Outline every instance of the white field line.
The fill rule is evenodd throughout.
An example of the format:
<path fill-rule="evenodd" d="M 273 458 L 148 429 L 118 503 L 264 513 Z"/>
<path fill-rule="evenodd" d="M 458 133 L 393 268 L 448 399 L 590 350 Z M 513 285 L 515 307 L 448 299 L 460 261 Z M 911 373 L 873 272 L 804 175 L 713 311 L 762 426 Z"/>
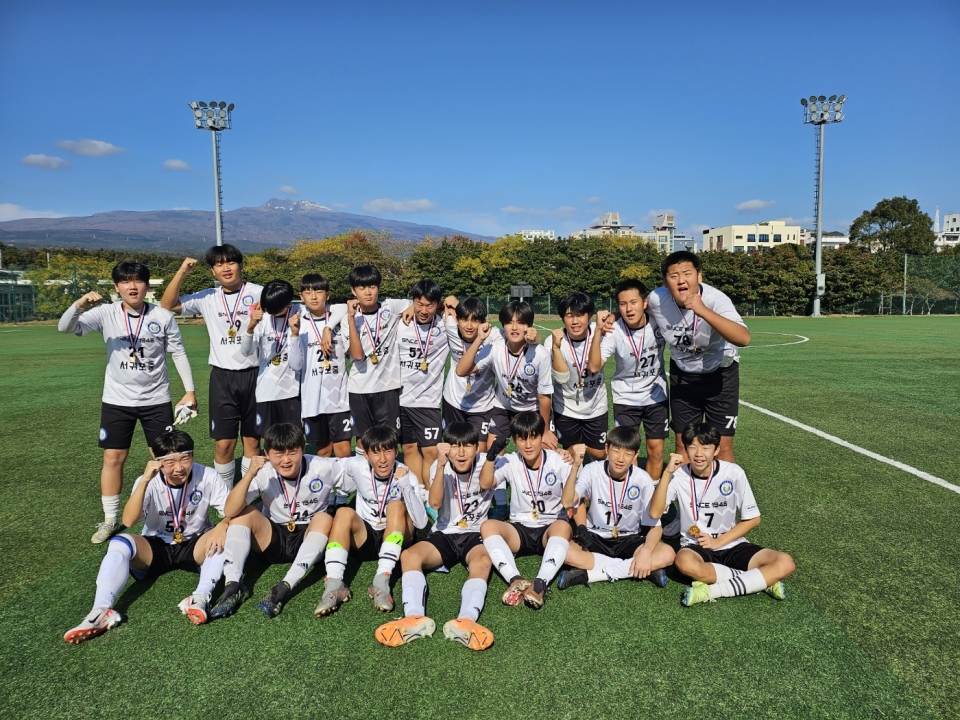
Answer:
<path fill-rule="evenodd" d="M 749 345 L 744 348 L 740 348 L 740 350 L 749 348 L 752 349 L 760 349 L 764 348 L 785 346 L 804 343 L 809 341 L 808 337 L 797 334 L 757 331 L 753 331 L 751 335 L 766 334 L 777 335 L 800 338 L 799 340 L 788 342 L 753 346 L 755 345 Z"/>

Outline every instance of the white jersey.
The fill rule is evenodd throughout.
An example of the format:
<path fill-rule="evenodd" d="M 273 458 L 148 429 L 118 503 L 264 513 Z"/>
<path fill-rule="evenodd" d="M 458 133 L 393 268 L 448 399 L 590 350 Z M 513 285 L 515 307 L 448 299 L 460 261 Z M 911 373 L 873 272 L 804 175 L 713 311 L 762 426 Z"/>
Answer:
<path fill-rule="evenodd" d="M 395 500 L 403 500 L 409 514 L 417 525 L 417 517 L 422 516 L 426 519 L 426 512 L 422 502 L 419 498 L 418 490 L 408 494 L 403 492 L 403 485 L 419 488 L 419 479 L 402 463 L 396 462 L 393 474 L 387 479 L 377 478 L 370 463 L 363 457 L 355 456 L 348 458 L 344 458 L 337 461 L 353 487 L 356 489 L 356 511 L 362 520 L 368 523 L 374 530 L 384 530 L 386 526 L 386 505 Z M 395 478 L 396 469 L 407 468 L 407 474 L 401 478 Z M 417 507 L 413 506 L 412 495 L 417 495 Z"/>
<path fill-rule="evenodd" d="M 242 336 L 249 322 L 249 307 L 260 300 L 262 286 L 251 283 L 243 283 L 238 291 L 233 293 L 224 292 L 223 288 L 212 288 L 178 298 L 182 308 L 181 315 L 201 315 L 205 322 L 210 340 L 209 365 L 228 370 L 241 370 L 258 366 L 257 356 L 244 356 L 241 350 Z M 231 338 L 229 332 L 232 327 L 236 334 Z"/>
<path fill-rule="evenodd" d="M 487 517 L 489 508 L 496 488 L 482 490 L 479 483 L 480 475 L 485 458 L 478 453 L 472 471 L 462 475 L 456 472 L 450 462 L 445 463 L 443 478 L 443 498 L 433 532 L 456 534 L 480 531 L 480 526 Z M 437 463 L 435 460 L 430 469 L 431 481 L 435 481 Z M 506 461 L 502 458 L 497 458 L 498 466 Z"/>
<path fill-rule="evenodd" d="M 652 478 L 641 468 L 631 465 L 626 477 L 618 481 L 612 479 L 608 473 L 608 461 L 591 463 L 581 468 L 576 481 L 577 498 L 587 498 L 590 502 L 587 514 L 587 526 L 590 531 L 606 538 L 612 538 L 612 528 L 616 525 L 619 536 L 641 532 L 641 525 L 648 528 L 660 525 L 659 519 L 655 520 L 649 516 L 649 507 L 655 488 Z"/>
<path fill-rule="evenodd" d="M 671 357 L 680 369 L 687 373 L 700 374 L 712 372 L 721 367 L 726 367 L 739 359 L 737 347 L 727 341 L 707 323 L 695 315 L 693 311 L 680 308 L 667 287 L 659 287 L 648 296 L 648 308 L 671 350 Z M 702 300 L 706 307 L 723 317 L 745 326 L 744 322 L 728 296 L 711 286 L 701 283 L 700 288 Z"/>
<path fill-rule="evenodd" d="M 303 362 L 301 374 L 301 413 L 304 418 L 349 411 L 349 396 L 347 390 L 347 368 L 346 359 L 350 342 L 338 326 L 346 311 L 346 305 L 333 305 L 324 318 L 314 318 L 305 306 L 301 308 L 301 318 L 300 345 Z M 325 355 L 320 348 L 320 339 L 326 326 L 331 327 L 333 347 L 329 356 Z"/>
<path fill-rule="evenodd" d="M 397 341 L 398 323 L 401 323 L 401 314 L 410 304 L 408 300 L 388 299 L 381 302 L 377 311 L 370 314 L 357 312 L 353 320 L 359 335 L 364 357 L 361 361 L 353 361 L 348 378 L 348 391 L 354 394 L 373 394 L 400 388 L 401 384 L 400 357 Z M 377 358 L 376 364 L 371 360 L 372 355 Z M 349 327 L 342 331 L 348 336 Z M 349 316 L 343 323 L 350 322 Z"/>
<path fill-rule="evenodd" d="M 459 332 L 459 327 L 455 319 L 449 317 L 445 323 L 450 352 L 451 368 L 447 375 L 443 390 L 443 399 L 452 406 L 469 413 L 485 413 L 493 407 L 495 388 L 495 378 L 490 364 L 484 364 L 485 369 L 464 377 L 458 376 L 455 370 L 467 347 Z M 498 343 L 502 344 L 503 340 L 501 333 L 494 330 L 477 351 L 474 364 L 479 364 L 493 352 Z"/>
<path fill-rule="evenodd" d="M 156 305 L 145 303 L 140 315 L 134 316 L 125 311 L 124 304 L 119 302 L 100 306 L 86 311 L 77 319 L 74 334 L 81 336 L 94 331 L 102 332 L 105 345 L 107 360 L 102 399 L 104 403 L 128 407 L 142 407 L 169 403 L 171 398 L 165 353 L 185 353 L 180 331 L 173 314 Z M 78 312 L 73 304 L 67 313 Z"/>
<path fill-rule="evenodd" d="M 681 466 L 672 476 L 667 492 L 667 505 L 675 499 L 678 503 L 682 534 L 681 545 L 699 544 L 689 530 L 695 523 L 702 532 L 717 537 L 727 532 L 736 525 L 738 511 L 741 520 L 748 520 L 761 516 L 756 501 L 746 475 L 739 465 L 716 459 L 710 478 L 701 479 L 692 477 L 689 464 Z M 746 538 L 738 538 L 719 549 L 728 549 L 746 541 Z M 696 506 L 697 518 L 693 517 Z M 696 492 L 696 503 L 692 500 Z"/>
<path fill-rule="evenodd" d="M 299 337 L 294 337 L 288 324 L 289 316 L 295 313 L 295 308 L 290 308 L 286 317 L 280 318 L 266 313 L 254 329 L 251 337 L 244 328 L 242 346 L 245 350 L 250 344 L 250 354 L 259 358 L 259 368 L 256 389 L 256 401 L 261 403 L 292 398 L 299 396 L 300 390 L 300 376 L 302 368 L 302 353 Z M 301 333 L 304 328 L 301 320 Z"/>
<path fill-rule="evenodd" d="M 411 408 L 440 408 L 444 371 L 449 353 L 449 347 L 443 325 L 442 317 L 437 316 L 429 325 L 422 325 L 413 320 L 408 326 L 401 322 L 397 329 L 402 386 L 399 406 Z M 422 368 L 426 362 L 426 371 Z"/>
<path fill-rule="evenodd" d="M 607 391 L 603 367 L 598 373 L 590 373 L 588 368 L 590 344 L 596 329 L 595 323 L 591 323 L 586 339 L 579 341 L 571 341 L 566 331 L 560 350 L 570 372 L 565 382 L 558 382 L 556 374 L 552 375 L 554 388 L 553 399 L 553 411 L 573 419 L 585 420 L 607 415 Z M 551 358 L 552 368 L 553 335 L 549 334 L 545 341 L 544 346 Z"/>
<path fill-rule="evenodd" d="M 299 525 L 307 525 L 315 514 L 325 511 L 335 490 L 344 490 L 348 492 L 353 489 L 336 460 L 312 455 L 304 455 L 299 480 L 283 479 L 268 461 L 250 483 L 246 498 L 248 505 L 261 496 L 264 516 L 276 523 L 285 524 L 292 520 Z"/>
<path fill-rule="evenodd" d="M 566 519 L 567 515 L 562 503 L 562 492 L 571 468 L 558 453 L 550 450 L 542 450 L 540 467 L 536 470 L 529 469 L 521 455 L 515 452 L 504 456 L 505 461 L 494 470 L 497 483 L 509 482 L 511 486 L 510 522 L 517 522 L 529 527 L 544 527 L 559 519 Z"/>
<path fill-rule="evenodd" d="M 532 410 L 539 411 L 538 395 L 553 395 L 551 356 L 542 345 L 526 344 L 519 355 L 513 355 L 509 351 L 506 341 L 494 347 L 492 352 L 476 364 L 478 373 L 491 368 L 497 381 L 493 406 L 515 412 Z"/>
<path fill-rule="evenodd" d="M 615 370 L 611 382 L 614 403 L 635 407 L 640 407 L 665 402 L 667 398 L 667 390 L 663 360 L 664 339 L 657 325 L 648 319 L 643 328 L 632 330 L 621 317 L 614 324 L 612 332 L 601 339 L 601 358 L 605 363 L 612 354 L 615 358 Z"/>
<path fill-rule="evenodd" d="M 191 474 L 186 483 L 179 488 L 168 485 L 160 472 L 150 480 L 145 492 L 141 520 L 145 521 L 141 535 L 159 537 L 167 543 L 174 543 L 174 534 L 179 524 L 185 538 L 190 538 L 210 530 L 212 525 L 208 517 L 208 509 L 213 506 L 222 516 L 229 491 L 224 481 L 214 469 L 194 462 Z M 134 494 L 143 480 L 142 474 L 135 482 L 133 488 Z"/>

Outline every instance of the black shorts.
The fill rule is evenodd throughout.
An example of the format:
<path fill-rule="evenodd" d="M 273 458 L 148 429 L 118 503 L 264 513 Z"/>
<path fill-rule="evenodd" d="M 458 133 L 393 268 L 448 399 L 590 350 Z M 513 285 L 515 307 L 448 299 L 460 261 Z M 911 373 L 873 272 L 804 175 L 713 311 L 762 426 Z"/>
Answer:
<path fill-rule="evenodd" d="M 467 566 L 467 555 L 476 547 L 482 543 L 480 532 L 448 533 L 434 531 L 426 538 L 426 542 L 432 544 L 439 552 L 443 565 L 447 570 L 451 570 L 459 563 Z"/>
<path fill-rule="evenodd" d="M 272 533 L 271 540 L 267 547 L 262 551 L 261 556 L 268 562 L 272 564 L 290 563 L 294 560 L 304 540 L 309 523 L 303 523 L 297 524 L 293 532 L 289 531 L 286 524 L 282 524 L 271 521 Z"/>
<path fill-rule="evenodd" d="M 733 436 L 736 431 L 739 397 L 739 362 L 733 362 L 729 367 L 721 368 L 707 374 L 693 374 L 682 371 L 671 359 L 670 366 L 670 406 L 672 419 L 671 426 L 675 433 L 680 434 L 689 423 L 705 421 L 717 428 L 721 436 Z"/>
<path fill-rule="evenodd" d="M 363 544 L 358 547 L 355 552 L 356 558 L 362 562 L 378 559 L 380 548 L 384 539 L 385 529 L 381 530 L 374 529 L 367 521 L 363 520 L 367 535 L 366 539 Z"/>
<path fill-rule="evenodd" d="M 555 413 L 553 422 L 556 435 L 565 449 L 575 444 L 582 443 L 591 448 L 601 450 L 605 449 L 608 421 L 606 414 L 588 419 L 577 419 L 568 417 L 564 415 Z"/>
<path fill-rule="evenodd" d="M 442 404 L 442 428 L 446 429 L 447 426 L 455 422 L 468 422 L 472 425 L 477 428 L 480 435 L 479 442 L 484 443 L 487 438 L 489 427 L 489 411 L 481 413 L 473 413 L 467 412 L 458 407 L 450 404 L 445 399 Z"/>
<path fill-rule="evenodd" d="M 400 430 L 400 408 L 399 404 L 400 388 L 377 393 L 363 394 L 349 393 L 349 402 L 353 420 L 353 432 L 358 439 L 370 428 L 377 425 L 383 425 Z"/>
<path fill-rule="evenodd" d="M 605 555 L 613 558 L 624 559 L 632 557 L 638 548 L 643 545 L 646 539 L 646 532 L 640 532 L 622 535 L 617 538 L 607 538 L 588 530 L 590 538 L 589 551 Z"/>
<path fill-rule="evenodd" d="M 440 433 L 442 424 L 440 408 L 412 408 L 400 407 L 400 425 L 401 445 L 416 443 L 419 447 L 432 447 L 441 442 Z"/>
<path fill-rule="evenodd" d="M 256 434 L 261 437 L 272 425 L 283 423 L 290 423 L 298 427 L 302 425 L 301 414 L 301 402 L 299 396 L 291 398 L 256 403 Z"/>
<path fill-rule="evenodd" d="M 669 434 L 669 410 L 668 401 L 644 406 L 631 406 L 619 404 L 613 404 L 614 420 L 615 426 L 624 426 L 636 429 L 639 433 L 639 428 L 642 422 L 644 436 L 647 440 L 654 439 L 666 439 Z"/>
<path fill-rule="evenodd" d="M 323 447 L 331 443 L 350 441 L 353 435 L 353 422 L 350 410 L 326 415 L 320 415 L 303 419 L 307 442 L 314 443 L 318 448 Z"/>
<path fill-rule="evenodd" d="M 697 553 L 705 562 L 721 564 L 736 570 L 745 571 L 749 570 L 749 563 L 753 556 L 765 548 L 749 542 L 743 542 L 725 550 L 709 550 L 696 545 L 684 545 L 681 549 L 689 549 Z"/>
<path fill-rule="evenodd" d="M 509 523 L 515 528 L 519 535 L 520 539 L 520 547 L 516 555 L 517 557 L 531 555 L 543 555 L 544 549 L 543 538 L 549 526 L 535 527 L 529 527 L 519 523 Z"/>
<path fill-rule="evenodd" d="M 259 369 L 255 367 L 241 370 L 228 370 L 214 366 L 210 372 L 208 405 L 210 420 L 210 437 L 215 440 L 224 439 L 235 439 L 239 436 L 244 437 L 257 437 L 256 418 L 256 382 Z"/>
<path fill-rule="evenodd" d="M 148 446 L 152 446 L 158 435 L 173 427 L 173 413 L 171 404 L 168 402 L 156 405 L 136 407 L 126 407 L 104 403 L 101 406 L 101 416 L 98 446 L 104 449 L 122 449 L 126 450 L 130 448 L 137 421 L 139 420 Z"/>
<path fill-rule="evenodd" d="M 199 567 L 194 557 L 195 546 L 203 534 L 187 538 L 180 544 L 166 542 L 163 538 L 156 536 L 142 536 L 150 545 L 153 555 L 153 560 L 145 573 L 132 573 L 136 579 L 142 579 L 148 577 L 154 577 L 175 569 L 180 569 L 195 572 L 199 572 Z"/>
<path fill-rule="evenodd" d="M 510 422 L 514 416 L 518 414 L 518 411 L 511 411 L 497 407 L 493 407 L 490 411 L 489 418 L 488 433 L 496 437 L 505 436 L 510 437 Z"/>

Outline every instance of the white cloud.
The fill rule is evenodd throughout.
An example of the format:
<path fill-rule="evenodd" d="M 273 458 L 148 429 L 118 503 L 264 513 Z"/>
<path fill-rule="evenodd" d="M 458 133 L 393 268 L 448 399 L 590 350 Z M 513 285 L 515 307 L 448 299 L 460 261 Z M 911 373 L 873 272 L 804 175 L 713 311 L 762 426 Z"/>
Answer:
<path fill-rule="evenodd" d="M 589 198 L 585 201 L 588 203 L 595 204 L 601 202 L 601 198 L 598 196 L 594 196 Z"/>
<path fill-rule="evenodd" d="M 657 217 L 662 214 L 671 215 L 676 219 L 677 215 L 676 211 L 670 207 L 665 209 L 656 209 L 648 211 L 641 220 L 641 224 L 646 228 L 652 227 Z"/>
<path fill-rule="evenodd" d="M 501 208 L 501 212 L 507 214 L 521 214 L 533 216 L 553 216 L 562 218 L 571 217 L 578 209 L 574 206 L 559 206 L 556 210 L 551 210 L 546 208 L 528 207 L 523 207 L 510 205 Z"/>
<path fill-rule="evenodd" d="M 286 195 L 296 196 L 298 194 L 296 189 L 290 185 L 283 185 L 279 187 L 279 192 Z"/>
<path fill-rule="evenodd" d="M 78 155 L 93 157 L 113 155 L 128 152 L 127 150 L 104 141 L 88 139 L 83 139 L 78 141 L 64 140 L 59 141 L 55 144 L 63 149 Z"/>
<path fill-rule="evenodd" d="M 15 204 L 9 203 L 0 203 L 0 221 L 4 221 L 31 218 L 57 218 L 66 216 L 62 213 L 58 213 L 50 211 L 41 211 L 31 210 Z"/>
<path fill-rule="evenodd" d="M 409 200 L 395 200 L 387 198 L 382 198 L 373 200 L 364 204 L 363 209 L 369 212 L 378 213 L 410 213 L 424 211 L 437 207 L 437 204 L 427 199 Z"/>
<path fill-rule="evenodd" d="M 790 217 L 782 217 L 773 219 L 781 221 L 788 225 L 799 225 L 806 228 L 812 228 L 815 223 L 813 217 L 802 217 L 798 218 Z"/>
<path fill-rule="evenodd" d="M 70 163 L 59 157 L 55 156 L 50 156 L 42 154 L 30 154 L 21 159 L 21 163 L 28 166 L 53 170 L 59 170 L 69 167 Z"/>
<path fill-rule="evenodd" d="M 692 234 L 702 234 L 703 231 L 711 229 L 711 226 L 703 224 L 694 223 L 688 227 L 688 231 Z"/>
<path fill-rule="evenodd" d="M 775 200 L 766 201 L 758 199 L 754 199 L 737 204 L 734 208 L 737 212 L 746 213 L 755 213 L 777 204 Z"/>
<path fill-rule="evenodd" d="M 170 209 L 173 211 L 188 211 L 192 209 L 188 207 L 187 207 L 175 207 Z"/>
<path fill-rule="evenodd" d="M 189 171 L 192 169 L 187 162 L 179 159 L 168 159 L 163 164 L 163 168 L 167 170 L 185 171 Z"/>
<path fill-rule="evenodd" d="M 350 206 L 349 204 L 341 203 L 328 203 L 328 206 L 335 209 L 341 210 L 349 208 Z"/>

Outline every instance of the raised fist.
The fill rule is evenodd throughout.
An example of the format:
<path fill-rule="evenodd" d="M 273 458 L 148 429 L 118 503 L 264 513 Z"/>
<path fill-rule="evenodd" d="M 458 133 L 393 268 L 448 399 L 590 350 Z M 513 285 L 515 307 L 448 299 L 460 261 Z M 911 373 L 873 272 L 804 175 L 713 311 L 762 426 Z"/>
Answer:
<path fill-rule="evenodd" d="M 197 259 L 187 257 L 189 258 L 185 258 L 181 266 L 180 271 L 183 275 L 189 274 L 196 266 L 198 263 Z"/>

